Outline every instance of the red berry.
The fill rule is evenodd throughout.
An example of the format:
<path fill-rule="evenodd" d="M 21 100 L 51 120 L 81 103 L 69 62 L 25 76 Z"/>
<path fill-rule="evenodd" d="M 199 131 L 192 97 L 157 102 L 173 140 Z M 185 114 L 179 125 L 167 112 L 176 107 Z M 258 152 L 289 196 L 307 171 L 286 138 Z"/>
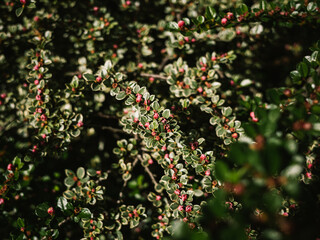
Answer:
<path fill-rule="evenodd" d="M 153 119 L 154 117 L 154 119 L 158 119 L 159 118 L 159 114 L 158 113 L 154 113 Z"/>
<path fill-rule="evenodd" d="M 24 5 L 26 4 L 26 0 L 20 0 L 20 2 L 23 6 Z"/>
<path fill-rule="evenodd" d="M 153 160 L 151 159 L 149 159 L 148 162 L 150 165 L 153 164 Z"/>
<path fill-rule="evenodd" d="M 161 196 L 159 195 L 157 195 L 156 198 L 157 201 L 161 200 Z"/>
<path fill-rule="evenodd" d="M 178 23 L 178 27 L 181 29 L 184 27 L 185 23 L 183 20 L 180 20 Z"/>
<path fill-rule="evenodd" d="M 54 212 L 54 211 L 53 207 L 50 207 L 50 209 L 49 207 L 47 211 L 49 215 L 53 216 Z"/>
<path fill-rule="evenodd" d="M 190 205 L 186 207 L 186 212 L 191 212 L 192 210 L 192 205 L 191 207 Z"/>
<path fill-rule="evenodd" d="M 2 198 L 0 198 L 0 204 L 1 206 L 4 202 L 4 199 Z"/>
<path fill-rule="evenodd" d="M 98 76 L 96 78 L 96 82 L 100 83 L 102 81 L 102 77 Z"/>
<path fill-rule="evenodd" d="M 82 127 L 83 126 L 83 122 L 81 121 L 80 120 L 77 124 L 78 127 Z"/>
<path fill-rule="evenodd" d="M 34 83 L 36 85 L 40 84 L 39 83 L 39 80 L 35 80 Z"/>
<path fill-rule="evenodd" d="M 228 18 L 222 18 L 221 23 L 222 25 L 226 25 L 228 20 L 226 19 Z"/>
<path fill-rule="evenodd" d="M 239 133 L 233 133 L 232 136 L 232 138 L 237 139 L 239 137 L 238 134 Z"/>
<path fill-rule="evenodd" d="M 227 17 L 229 20 L 233 18 L 233 13 L 232 12 L 228 12 L 227 15 Z"/>
<path fill-rule="evenodd" d="M 140 103 L 142 99 L 142 95 L 141 94 L 137 94 L 136 97 L 136 102 L 139 103 Z"/>
<path fill-rule="evenodd" d="M 12 166 L 14 165 L 10 163 L 9 165 L 8 163 L 7 170 L 12 171 L 13 171 L 14 166 Z"/>

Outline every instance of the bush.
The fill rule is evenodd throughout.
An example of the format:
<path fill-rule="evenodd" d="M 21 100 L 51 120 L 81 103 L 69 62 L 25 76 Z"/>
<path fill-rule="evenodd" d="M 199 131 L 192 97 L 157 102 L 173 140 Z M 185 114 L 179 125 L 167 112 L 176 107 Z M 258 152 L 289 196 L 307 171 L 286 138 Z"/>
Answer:
<path fill-rule="evenodd" d="M 320 103 L 320 34 L 319 1 L 261 1 L 245 0 L 239 1 L 149 0 L 67 1 L 5 0 L 0 7 L 0 143 L 0 213 L 2 239 L 152 239 L 223 239 L 320 239 L 320 214 L 319 199 Z"/>

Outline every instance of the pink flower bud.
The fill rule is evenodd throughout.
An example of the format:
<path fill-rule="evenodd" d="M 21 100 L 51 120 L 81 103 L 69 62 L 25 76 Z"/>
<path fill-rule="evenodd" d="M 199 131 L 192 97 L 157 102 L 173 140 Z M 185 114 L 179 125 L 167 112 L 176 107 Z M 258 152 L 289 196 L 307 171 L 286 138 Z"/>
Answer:
<path fill-rule="evenodd" d="M 35 79 L 37 80 L 34 80 L 34 84 L 37 85 L 39 84 L 39 80 Z"/>
<path fill-rule="evenodd" d="M 151 159 L 149 159 L 148 162 L 148 164 L 151 164 L 149 165 L 153 164 L 153 160 Z"/>
<path fill-rule="evenodd" d="M 184 209 L 182 205 L 179 205 L 178 209 L 179 211 L 183 211 Z"/>
<path fill-rule="evenodd" d="M 147 121 L 144 126 L 145 126 L 145 128 L 149 129 L 150 125 L 149 121 L 148 123 Z"/>
<path fill-rule="evenodd" d="M 200 93 L 204 92 L 203 91 L 203 88 L 201 87 L 200 87 L 196 90 Z"/>
<path fill-rule="evenodd" d="M 178 189 L 177 189 L 173 192 L 177 195 L 181 194 L 180 193 L 180 190 Z"/>
<path fill-rule="evenodd" d="M 210 175 L 210 170 L 209 169 L 205 171 L 205 175 L 208 176 Z"/>
<path fill-rule="evenodd" d="M 156 198 L 157 201 L 161 200 L 161 196 L 159 195 L 157 195 Z"/>
<path fill-rule="evenodd" d="M 4 199 L 2 198 L 0 198 L 0 205 L 4 204 Z"/>

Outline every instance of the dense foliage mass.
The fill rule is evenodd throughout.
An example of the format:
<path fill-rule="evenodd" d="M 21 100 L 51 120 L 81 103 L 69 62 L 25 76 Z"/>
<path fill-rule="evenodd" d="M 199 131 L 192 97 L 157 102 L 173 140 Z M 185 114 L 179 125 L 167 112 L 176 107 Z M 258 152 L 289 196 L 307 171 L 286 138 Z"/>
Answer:
<path fill-rule="evenodd" d="M 274 240 L 297 239 L 316 240 L 320 238 L 320 190 L 319 186 L 320 154 L 320 1 L 296 0 L 257 1 L 253 0 L 134 0 L 130 1 L 108 0 L 65 1 L 53 0 L 3 0 L 0 6 L 0 239 L 227 239 L 265 239 Z"/>

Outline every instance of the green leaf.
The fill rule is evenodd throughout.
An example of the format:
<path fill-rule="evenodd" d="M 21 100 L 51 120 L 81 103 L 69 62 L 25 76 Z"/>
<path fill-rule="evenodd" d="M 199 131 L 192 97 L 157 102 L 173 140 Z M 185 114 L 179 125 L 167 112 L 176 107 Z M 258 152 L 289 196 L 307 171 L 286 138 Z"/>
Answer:
<path fill-rule="evenodd" d="M 308 67 L 306 63 L 302 62 L 298 65 L 298 70 L 302 77 L 307 77 L 308 75 Z"/>
<path fill-rule="evenodd" d="M 214 19 L 216 16 L 216 10 L 212 7 L 208 6 L 206 9 L 205 13 L 205 17 L 209 20 Z"/>
<path fill-rule="evenodd" d="M 17 9 L 16 10 L 15 12 L 17 17 L 19 17 L 22 13 L 24 9 L 25 8 L 21 7 Z"/>
<path fill-rule="evenodd" d="M 222 114 L 227 117 L 231 115 L 232 113 L 232 108 L 230 107 L 226 107 L 222 109 Z"/>
<path fill-rule="evenodd" d="M 179 27 L 177 23 L 175 22 L 170 22 L 166 25 L 167 29 L 172 30 L 179 30 Z"/>
<path fill-rule="evenodd" d="M 88 81 L 95 81 L 96 78 L 94 78 L 96 77 L 92 74 L 87 73 L 83 75 L 84 79 Z"/>
<path fill-rule="evenodd" d="M 290 72 L 290 76 L 292 79 L 294 83 L 298 83 L 299 82 L 301 78 L 301 73 L 300 75 L 299 71 L 295 70 Z"/>
<path fill-rule="evenodd" d="M 24 219 L 23 219 L 19 217 L 17 220 L 17 224 L 19 228 L 21 228 L 25 226 Z"/>
<path fill-rule="evenodd" d="M 57 204 L 58 208 L 60 208 L 62 212 L 66 211 L 67 210 L 67 206 L 68 202 L 66 198 L 62 197 L 59 197 L 58 200 Z"/>
<path fill-rule="evenodd" d="M 169 109 L 165 109 L 162 114 L 163 117 L 167 119 L 168 117 L 169 119 L 170 114 L 171 114 Z"/>
<path fill-rule="evenodd" d="M 80 180 L 81 179 L 85 176 L 85 169 L 83 167 L 79 167 L 77 170 L 77 176 Z"/>
<path fill-rule="evenodd" d="M 123 100 L 126 96 L 126 92 L 124 91 L 120 91 L 116 96 L 115 98 L 118 100 Z"/>
<path fill-rule="evenodd" d="M 91 217 L 91 213 L 89 209 L 87 208 L 82 208 L 80 213 L 78 215 L 79 218 L 87 219 Z"/>
<path fill-rule="evenodd" d="M 204 23 L 205 19 L 203 16 L 198 16 L 197 19 L 198 24 L 200 24 Z"/>
<path fill-rule="evenodd" d="M 68 177 L 66 179 L 65 177 L 64 184 L 68 187 L 70 187 L 76 182 L 72 179 L 74 178 Z"/>
<path fill-rule="evenodd" d="M 35 210 L 35 213 L 37 216 L 42 218 L 47 217 L 49 216 L 47 210 L 48 212 L 49 205 L 47 203 L 43 203 L 39 205 L 38 205 Z"/>

